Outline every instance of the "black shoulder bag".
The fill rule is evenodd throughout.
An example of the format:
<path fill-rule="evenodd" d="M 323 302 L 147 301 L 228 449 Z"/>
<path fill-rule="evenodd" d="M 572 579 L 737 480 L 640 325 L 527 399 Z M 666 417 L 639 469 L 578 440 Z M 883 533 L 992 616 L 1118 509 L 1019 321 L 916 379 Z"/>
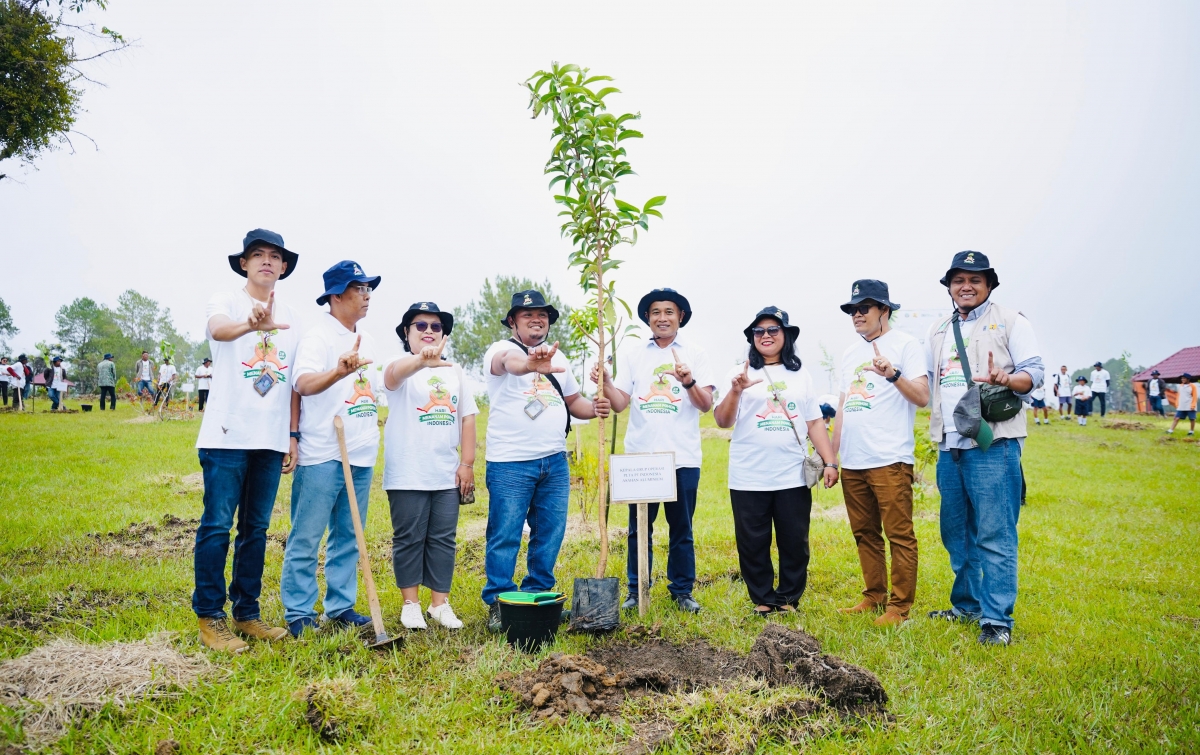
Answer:
<path fill-rule="evenodd" d="M 1022 402 L 1008 386 L 974 383 L 966 348 L 962 339 L 959 319 L 956 314 L 952 319 L 955 341 L 967 386 L 967 392 L 956 405 L 953 417 L 955 426 L 959 433 L 976 441 L 982 450 L 987 450 L 994 438 L 988 423 L 1005 421 L 1014 417 L 1022 410 Z"/>
<path fill-rule="evenodd" d="M 566 412 L 566 426 L 564 435 L 569 436 L 571 429 L 571 415 L 565 399 L 565 395 L 556 377 L 551 372 L 544 375 L 549 381 L 562 399 L 564 408 Z M 515 345 L 528 355 L 529 349 L 516 338 L 509 338 L 509 342 Z"/>

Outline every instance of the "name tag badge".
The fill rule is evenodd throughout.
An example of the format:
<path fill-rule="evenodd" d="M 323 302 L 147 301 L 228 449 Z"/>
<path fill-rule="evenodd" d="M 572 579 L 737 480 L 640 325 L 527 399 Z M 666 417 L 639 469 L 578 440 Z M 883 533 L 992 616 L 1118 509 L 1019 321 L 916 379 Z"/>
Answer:
<path fill-rule="evenodd" d="M 259 393 L 259 395 L 265 397 L 270 390 L 275 386 L 277 380 L 274 374 L 270 369 L 265 367 L 260 377 L 255 380 L 253 384 L 254 389 Z"/>
<path fill-rule="evenodd" d="M 545 409 L 546 405 L 543 399 L 539 396 L 535 396 L 528 402 L 524 408 L 524 412 L 531 420 L 535 420 Z"/>

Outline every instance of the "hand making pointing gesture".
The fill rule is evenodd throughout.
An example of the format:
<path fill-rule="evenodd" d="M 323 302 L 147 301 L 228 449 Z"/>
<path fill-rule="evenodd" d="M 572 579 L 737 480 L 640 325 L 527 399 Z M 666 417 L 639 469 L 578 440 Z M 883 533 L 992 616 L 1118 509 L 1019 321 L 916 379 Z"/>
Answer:
<path fill-rule="evenodd" d="M 251 331 L 267 331 L 289 329 L 290 325 L 275 322 L 273 318 L 274 312 L 274 291 L 269 294 L 267 306 L 263 307 L 260 303 L 255 302 L 253 309 L 247 319 L 247 323 Z"/>
<path fill-rule="evenodd" d="M 373 361 L 361 359 L 358 352 L 361 342 L 361 334 L 356 339 L 354 346 L 352 350 L 343 354 L 338 358 L 338 362 L 336 368 L 337 376 L 340 378 L 358 371 L 362 367 L 371 363 Z"/>
<path fill-rule="evenodd" d="M 423 347 L 418 355 L 421 367 L 437 368 L 453 366 L 453 363 L 442 359 L 441 355 L 448 340 L 447 338 L 442 338 L 440 344 L 436 346 L 431 344 Z"/>
<path fill-rule="evenodd" d="M 565 372 L 565 368 L 553 365 L 551 361 L 558 349 L 559 343 L 555 342 L 552 346 L 541 345 L 531 348 L 528 352 L 526 366 L 529 372 L 535 372 L 545 374 Z"/>
<path fill-rule="evenodd" d="M 686 388 L 690 388 L 694 383 L 691 368 L 682 362 L 676 349 L 672 347 L 671 351 L 675 362 L 673 371 L 666 373 L 672 375 L 677 380 Z"/>
<path fill-rule="evenodd" d="M 893 377 L 895 373 L 895 368 L 887 358 L 882 355 L 876 343 L 872 340 L 872 345 L 874 349 L 875 356 L 872 361 L 865 369 L 887 378 Z"/>
<path fill-rule="evenodd" d="M 746 389 L 752 386 L 763 382 L 762 378 L 751 380 L 748 374 L 749 362 L 744 363 L 743 372 L 739 375 L 735 375 L 731 384 L 731 394 L 739 394 Z"/>
<path fill-rule="evenodd" d="M 987 375 L 977 375 L 973 377 L 973 382 L 987 383 L 995 385 L 1007 386 L 1010 384 L 1011 374 L 994 366 L 993 352 L 989 351 L 988 356 L 988 370 Z"/>

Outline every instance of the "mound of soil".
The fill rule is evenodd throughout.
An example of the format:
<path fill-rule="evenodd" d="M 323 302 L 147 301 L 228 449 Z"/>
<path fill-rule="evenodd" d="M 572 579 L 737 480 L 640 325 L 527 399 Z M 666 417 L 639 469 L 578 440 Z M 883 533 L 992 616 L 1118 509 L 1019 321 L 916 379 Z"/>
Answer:
<path fill-rule="evenodd" d="M 772 686 L 795 686 L 822 695 L 828 706 L 844 712 L 859 714 L 886 713 L 887 694 L 875 674 L 820 651 L 820 643 L 808 633 L 768 623 L 746 656 L 698 641 L 678 646 L 656 637 L 636 644 L 627 641 L 603 645 L 582 656 L 553 653 L 535 669 L 515 675 L 508 671 L 495 678 L 500 688 L 519 697 L 525 706 L 532 709 L 533 720 L 559 721 L 573 713 L 592 719 L 602 715 L 617 715 L 625 698 L 722 686 L 740 679 L 758 679 Z M 807 715 L 824 706 L 817 704 L 801 710 L 780 711 L 780 715 Z"/>
<path fill-rule="evenodd" d="M 1101 425 L 1109 429 L 1130 430 L 1142 430 L 1151 429 L 1153 425 L 1139 421 L 1127 420 L 1114 420 Z"/>
<path fill-rule="evenodd" d="M 104 555 L 120 555 L 130 557 L 177 555 L 193 552 L 195 533 L 199 523 L 197 519 L 182 519 L 169 514 L 158 522 L 133 523 L 121 530 L 104 533 L 89 533 L 88 537 L 94 540 L 98 550 Z"/>

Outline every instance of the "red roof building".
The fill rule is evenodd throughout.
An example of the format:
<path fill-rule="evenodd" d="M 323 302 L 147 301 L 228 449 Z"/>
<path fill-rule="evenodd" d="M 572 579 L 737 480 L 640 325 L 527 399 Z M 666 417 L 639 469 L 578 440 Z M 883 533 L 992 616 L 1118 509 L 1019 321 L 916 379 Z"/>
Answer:
<path fill-rule="evenodd" d="M 1133 377 L 1133 381 L 1148 381 L 1153 370 L 1157 369 L 1162 379 L 1169 382 L 1177 382 L 1185 372 L 1195 377 L 1200 376 L 1200 346 L 1185 348 L 1138 374 Z"/>

